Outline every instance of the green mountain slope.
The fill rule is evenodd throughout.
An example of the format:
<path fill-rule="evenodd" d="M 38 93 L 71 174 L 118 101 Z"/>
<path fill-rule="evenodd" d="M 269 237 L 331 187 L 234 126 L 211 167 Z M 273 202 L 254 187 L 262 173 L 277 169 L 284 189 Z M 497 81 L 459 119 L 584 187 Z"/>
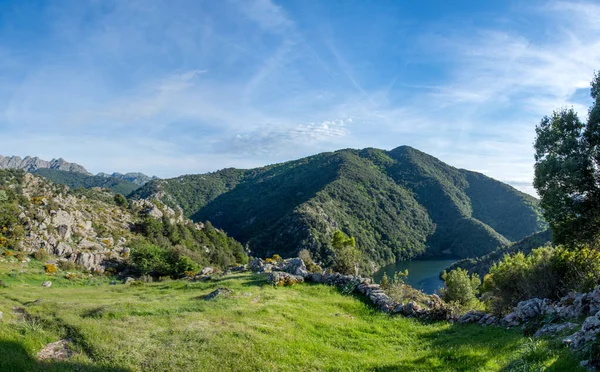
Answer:
<path fill-rule="evenodd" d="M 172 208 L 181 207 L 186 215 L 195 220 L 209 220 L 239 240 L 249 244 L 254 254 L 264 256 L 276 253 L 289 256 L 306 246 L 320 259 L 325 260 L 330 256 L 330 241 L 333 231 L 339 229 L 354 236 L 373 262 L 382 264 L 423 255 L 450 254 L 461 257 L 479 256 L 544 228 L 546 224 L 540 219 L 535 199 L 499 182 L 477 173 L 457 169 L 413 148 L 404 146 L 390 151 L 374 149 L 355 150 L 349 149 L 317 155 L 298 160 L 250 170 L 226 169 L 212 174 L 184 176 L 168 180 L 152 181 L 132 194 L 134 198 L 158 199 Z"/>
<path fill-rule="evenodd" d="M 55 169 L 39 169 L 31 172 L 50 180 L 55 183 L 65 185 L 71 188 L 89 188 L 98 187 L 108 189 L 113 192 L 124 195 L 128 195 L 139 187 L 137 184 L 126 180 L 113 177 L 94 176 L 81 173 L 57 170 Z"/>

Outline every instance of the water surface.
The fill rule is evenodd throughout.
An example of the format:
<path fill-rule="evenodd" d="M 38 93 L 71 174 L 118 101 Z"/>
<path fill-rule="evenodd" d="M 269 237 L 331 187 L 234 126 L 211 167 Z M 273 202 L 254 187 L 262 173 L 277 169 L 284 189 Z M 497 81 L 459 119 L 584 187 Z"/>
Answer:
<path fill-rule="evenodd" d="M 454 259 L 442 258 L 444 259 L 431 259 L 404 261 L 389 265 L 384 267 L 375 273 L 373 277 L 376 283 L 380 283 L 382 277 L 384 272 L 392 279 L 395 272 L 408 270 L 409 274 L 406 282 L 414 288 L 419 289 L 428 294 L 437 293 L 439 288 L 443 287 L 443 281 L 439 278 L 439 274 L 449 266 L 458 260 Z"/>

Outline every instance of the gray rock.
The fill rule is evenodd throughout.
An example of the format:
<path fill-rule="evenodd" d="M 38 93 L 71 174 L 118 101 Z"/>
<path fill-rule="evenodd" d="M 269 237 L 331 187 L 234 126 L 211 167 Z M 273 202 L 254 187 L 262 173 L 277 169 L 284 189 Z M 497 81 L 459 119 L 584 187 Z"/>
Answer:
<path fill-rule="evenodd" d="M 312 282 L 317 283 L 322 283 L 324 282 L 323 277 L 323 275 L 318 273 L 311 273 L 307 279 Z"/>
<path fill-rule="evenodd" d="M 503 326 L 510 327 L 518 326 L 520 324 L 520 320 L 516 313 L 512 312 L 500 320 L 500 324 Z"/>
<path fill-rule="evenodd" d="M 471 310 L 459 318 L 458 322 L 463 324 L 479 322 L 485 315 L 486 317 L 486 313 L 480 311 L 472 310 Z"/>
<path fill-rule="evenodd" d="M 63 257 L 67 257 L 71 255 L 74 251 L 73 250 L 69 245 L 63 242 L 59 242 L 54 249 L 54 253 L 56 256 Z"/>
<path fill-rule="evenodd" d="M 218 288 L 218 289 L 205 296 L 204 295 L 204 300 L 212 300 L 220 296 L 225 295 L 232 293 L 232 290 L 231 290 L 227 288 Z"/>
<path fill-rule="evenodd" d="M 82 266 L 87 270 L 101 273 L 104 271 L 104 267 L 100 265 L 103 262 L 104 258 L 103 254 L 101 253 L 81 252 L 83 253 L 78 254 L 75 260 L 75 263 Z"/>
<path fill-rule="evenodd" d="M 301 276 L 290 274 L 286 272 L 273 271 L 269 275 L 268 279 L 268 283 L 273 285 L 280 286 L 288 286 L 304 282 L 304 278 Z"/>
<path fill-rule="evenodd" d="M 200 275 L 208 275 L 213 273 L 214 269 L 211 267 L 206 267 L 201 270 Z"/>
<path fill-rule="evenodd" d="M 71 235 L 71 227 L 67 225 L 59 225 L 57 228 L 58 235 L 60 239 L 65 240 L 66 240 L 70 239 Z"/>
<path fill-rule="evenodd" d="M 293 258 L 285 261 L 284 271 L 293 275 L 300 276 L 304 278 L 308 277 L 309 275 L 308 271 L 302 259 L 298 258 Z"/>
<path fill-rule="evenodd" d="M 43 282 L 41 286 L 44 287 L 48 288 L 52 286 L 52 282 L 48 281 L 44 281 L 46 282 Z"/>
<path fill-rule="evenodd" d="M 514 312 L 518 318 L 522 321 L 526 321 L 536 317 L 542 313 L 542 307 L 543 301 L 537 298 L 533 298 L 528 300 L 519 302 L 516 307 Z"/>
<path fill-rule="evenodd" d="M 566 330 L 570 330 L 574 329 L 578 327 L 578 325 L 573 323 L 567 322 L 568 323 L 556 324 L 548 324 L 539 329 L 534 335 L 534 337 L 541 337 L 547 335 L 553 335 L 562 332 Z"/>
<path fill-rule="evenodd" d="M 600 333 L 600 318 L 598 317 L 599 313 L 594 316 L 588 317 L 582 325 L 581 329 L 563 340 L 563 342 L 567 345 L 572 349 L 579 349 L 590 342 L 596 339 L 597 334 Z"/>
<path fill-rule="evenodd" d="M 131 284 L 136 281 L 135 280 L 135 279 L 131 277 L 127 277 L 123 280 L 122 284 Z"/>
<path fill-rule="evenodd" d="M 0 322 L 3 318 L 3 312 L 0 311 Z"/>

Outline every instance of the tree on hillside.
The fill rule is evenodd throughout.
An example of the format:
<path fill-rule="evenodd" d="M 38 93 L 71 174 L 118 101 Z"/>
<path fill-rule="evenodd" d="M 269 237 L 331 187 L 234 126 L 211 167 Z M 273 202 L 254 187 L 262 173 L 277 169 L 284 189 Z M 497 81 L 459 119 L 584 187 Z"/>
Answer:
<path fill-rule="evenodd" d="M 334 270 L 343 274 L 351 274 L 358 276 L 359 272 L 364 260 L 364 255 L 356 246 L 355 238 L 346 236 L 343 232 L 338 230 L 333 234 L 332 245 L 334 253 L 334 261 L 333 268 Z"/>
<path fill-rule="evenodd" d="M 595 102 L 590 108 L 587 123 L 582 122 L 572 108 L 555 111 L 551 116 L 544 117 L 536 128 L 535 153 L 535 171 L 534 186 L 540 195 L 544 216 L 552 228 L 555 242 L 570 244 L 589 241 L 595 237 L 600 229 L 600 73 L 597 73 L 591 84 L 591 95 Z"/>

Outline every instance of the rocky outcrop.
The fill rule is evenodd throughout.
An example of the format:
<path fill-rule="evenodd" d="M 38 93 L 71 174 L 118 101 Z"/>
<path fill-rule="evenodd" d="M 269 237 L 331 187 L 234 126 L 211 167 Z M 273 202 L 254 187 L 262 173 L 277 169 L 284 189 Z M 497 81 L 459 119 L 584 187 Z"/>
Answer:
<path fill-rule="evenodd" d="M 277 286 L 289 286 L 297 284 L 304 282 L 304 276 L 295 275 L 285 272 L 276 271 L 270 273 L 268 279 L 268 283 Z"/>
<path fill-rule="evenodd" d="M 51 161 L 47 161 L 34 157 L 26 156 L 24 159 L 17 156 L 13 156 L 5 157 L 0 154 L 0 169 L 18 169 L 30 172 L 40 169 L 55 169 L 65 171 L 81 173 L 88 175 L 92 175 L 83 166 L 73 163 L 68 162 L 61 158 L 57 159 L 52 159 Z"/>
<path fill-rule="evenodd" d="M 205 296 L 204 295 L 204 300 L 212 300 L 220 296 L 226 295 L 232 293 L 232 290 L 231 290 L 227 288 L 219 288 L 214 291 Z"/>

